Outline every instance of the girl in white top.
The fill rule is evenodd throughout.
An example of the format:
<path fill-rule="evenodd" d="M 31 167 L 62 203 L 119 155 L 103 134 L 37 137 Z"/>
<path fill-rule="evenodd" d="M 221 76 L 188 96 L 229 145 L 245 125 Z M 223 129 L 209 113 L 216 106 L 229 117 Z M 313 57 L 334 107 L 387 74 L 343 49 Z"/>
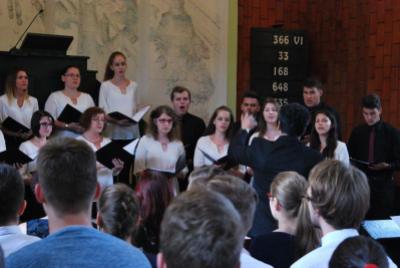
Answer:
<path fill-rule="evenodd" d="M 82 115 L 80 122 L 81 125 L 84 129 L 84 133 L 76 139 L 84 141 L 92 148 L 94 152 L 111 142 L 110 139 L 102 136 L 102 132 L 104 128 L 105 124 L 105 112 L 101 108 L 95 107 L 91 107 L 86 110 Z M 97 179 L 102 191 L 106 187 L 113 184 L 113 176 L 117 176 L 123 168 L 124 164 L 120 159 L 115 158 L 112 162 L 114 166 L 112 170 L 97 162 Z"/>
<path fill-rule="evenodd" d="M 78 67 L 70 65 L 66 67 L 60 79 L 64 82 L 64 89 L 62 90 L 56 91 L 50 94 L 45 104 L 45 110 L 49 112 L 56 120 L 54 125 L 58 128 L 55 136 L 60 137 L 76 137 L 78 134 L 83 132 L 83 128 L 79 124 L 78 122 L 73 122 L 68 124 L 64 122 L 57 120 L 60 115 L 67 104 L 68 104 L 82 113 L 88 108 L 95 106 L 94 102 L 92 98 L 89 94 L 82 92 L 78 90 L 81 80 L 80 71 Z"/>
<path fill-rule="evenodd" d="M 37 99 L 33 97 L 28 95 L 28 88 L 29 82 L 28 75 L 26 71 L 20 68 L 18 68 L 9 74 L 6 81 L 5 94 L 0 97 L 0 121 L 2 122 L 8 117 L 10 117 L 28 128 L 30 128 L 31 117 L 34 112 L 38 110 L 38 103 Z M 16 137 L 25 140 L 30 137 L 31 133 L 30 131 L 25 133 L 17 132 L 1 127 L 4 134 L 12 137 Z"/>
<path fill-rule="evenodd" d="M 279 106 L 274 99 L 268 98 L 264 101 L 263 108 L 263 115 L 261 118 L 259 125 L 259 131 L 254 133 L 251 137 L 249 141 L 249 146 L 253 139 L 257 137 L 263 138 L 269 141 L 276 141 L 282 133 L 281 132 L 278 125 L 278 120 Z"/>
<path fill-rule="evenodd" d="M 315 115 L 315 121 L 314 126 L 311 132 L 310 139 L 310 147 L 320 151 L 323 156 L 341 161 L 348 165 L 350 164 L 348 151 L 345 143 L 342 142 L 337 139 L 336 125 L 336 121 L 333 115 L 329 111 L 325 110 L 320 110 Z"/>
<path fill-rule="evenodd" d="M 167 106 L 159 106 L 151 112 L 149 126 L 150 132 L 141 138 L 136 149 L 134 167 L 134 174 L 138 175 L 142 171 L 148 169 L 166 172 L 175 174 L 178 160 L 185 158 L 185 151 L 182 142 L 178 139 L 179 135 L 178 118 L 172 109 Z M 183 176 L 187 169 L 185 168 L 178 176 Z"/>
<path fill-rule="evenodd" d="M 201 137 L 198 141 L 195 149 L 194 158 L 193 162 L 194 168 L 215 164 L 212 160 L 217 160 L 227 155 L 227 152 L 229 145 L 230 136 L 232 135 L 233 125 L 233 116 L 231 111 L 228 107 L 224 106 L 219 106 L 214 112 L 211 117 L 208 125 L 205 131 L 206 135 Z"/>
<path fill-rule="evenodd" d="M 137 109 L 137 83 L 126 78 L 125 76 L 127 68 L 126 58 L 124 54 L 120 52 L 113 52 L 110 56 L 107 63 L 104 78 L 104 82 L 101 84 L 99 96 L 99 107 L 103 109 L 108 114 L 114 112 L 119 112 L 129 117 L 133 116 Z M 107 136 L 113 139 L 120 140 L 130 140 L 139 137 L 139 131 L 138 124 L 134 124 L 125 119 L 119 120 L 114 119 L 109 116 L 106 117 L 108 124 L 105 131 Z"/>
<path fill-rule="evenodd" d="M 32 116 L 31 124 L 31 128 L 33 136 L 32 138 L 24 142 L 20 145 L 19 150 L 29 156 L 33 161 L 29 163 L 22 166 L 19 171 L 25 182 L 28 184 L 31 182 L 33 175 L 36 171 L 36 159 L 40 149 L 47 143 L 47 138 L 51 135 L 53 128 L 53 124 L 54 124 L 52 116 L 48 112 L 44 111 L 36 111 Z"/>

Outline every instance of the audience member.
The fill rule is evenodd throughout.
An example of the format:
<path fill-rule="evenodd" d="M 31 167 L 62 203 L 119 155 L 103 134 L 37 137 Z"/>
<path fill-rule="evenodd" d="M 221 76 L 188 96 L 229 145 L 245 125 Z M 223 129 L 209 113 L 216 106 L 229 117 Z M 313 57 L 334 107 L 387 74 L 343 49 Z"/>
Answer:
<path fill-rule="evenodd" d="M 345 143 L 338 140 L 337 135 L 336 127 L 337 125 L 336 120 L 332 113 L 327 110 L 320 110 L 315 112 L 315 116 L 314 125 L 311 131 L 310 142 L 310 147 L 320 151 L 325 158 L 329 158 L 338 160 L 342 161 L 346 164 L 349 164 L 349 154 Z"/>
<path fill-rule="evenodd" d="M 231 201 L 241 217 L 243 229 L 244 227 L 243 239 L 244 241 L 245 234 L 249 231 L 251 227 L 256 205 L 258 198 L 256 192 L 249 184 L 237 177 L 229 175 L 217 175 L 209 178 L 205 177 L 197 179 L 195 184 L 190 185 L 189 190 L 196 190 L 196 187 L 205 187 L 205 188 L 219 193 Z M 240 266 L 243 268 L 272 267 L 262 262 L 255 259 L 243 248 L 240 259 Z"/>
<path fill-rule="evenodd" d="M 205 166 L 197 168 L 195 170 L 191 172 L 188 178 L 189 182 L 188 189 L 196 184 L 198 179 L 207 178 L 212 178 L 213 176 L 220 175 L 227 175 L 226 171 L 220 167 L 216 166 Z M 202 182 L 199 183 L 202 184 Z"/>
<path fill-rule="evenodd" d="M 36 186 L 35 193 L 38 201 L 42 203 L 49 220 L 50 235 L 41 241 L 29 245 L 9 256 L 6 261 L 8 267 L 26 267 L 27 263 L 31 267 L 151 267 L 145 257 L 140 251 L 121 240 L 112 236 L 104 234 L 91 227 L 91 205 L 94 199 L 99 193 L 96 175 L 96 162 L 95 155 L 90 147 L 81 141 L 65 138 L 63 139 L 54 139 L 44 146 L 39 153 L 37 163 L 39 182 Z"/>
<path fill-rule="evenodd" d="M 252 240 L 250 251 L 251 255 L 256 258 L 277 268 L 289 267 L 295 261 L 298 256 L 302 256 L 315 248 L 319 241 L 309 219 L 307 203 L 303 201 L 303 197 L 306 193 L 308 184 L 304 177 L 295 172 L 280 172 L 274 179 L 270 186 L 269 199 L 270 207 L 272 215 L 278 222 L 278 228 L 271 233 L 259 236 Z"/>
<path fill-rule="evenodd" d="M 348 144 L 350 156 L 355 164 L 367 175 L 371 191 L 370 208 L 366 218 L 373 219 L 379 219 L 388 218 L 391 214 L 394 203 L 394 195 L 395 187 L 393 179 L 394 171 L 400 169 L 400 136 L 398 130 L 389 124 L 381 120 L 382 108 L 379 96 L 375 94 L 365 96 L 362 100 L 362 112 L 365 123 L 353 128 Z"/>
<path fill-rule="evenodd" d="M 347 238 L 359 235 L 357 230 L 365 216 L 369 206 L 369 198 L 370 192 L 367 179 L 364 173 L 352 166 L 348 166 L 342 162 L 337 160 L 325 160 L 313 168 L 309 177 L 309 185 L 306 197 L 310 213 L 310 217 L 313 224 L 321 229 L 322 233 L 321 246 L 312 251 L 295 262 L 291 267 L 328 267 L 329 261 L 334 251 L 341 242 Z M 392 262 L 391 267 L 396 267 Z"/>
<path fill-rule="evenodd" d="M 139 180 L 136 186 L 136 192 L 139 200 L 140 206 L 139 212 L 140 216 L 140 222 L 139 229 L 134 239 L 134 243 L 148 253 L 158 254 L 159 248 L 159 239 L 161 222 L 165 211 L 173 198 L 173 189 L 171 189 L 168 183 L 168 178 L 162 173 L 157 171 L 147 170 L 140 174 Z"/>
<path fill-rule="evenodd" d="M 4 164 L 0 164 L 0 246 L 3 248 L 5 257 L 34 242 L 40 240 L 38 237 L 25 235 L 21 231 L 18 225 L 19 216 L 22 215 L 26 207 L 26 203 L 24 199 L 24 182 L 17 170 L 10 166 Z"/>
<path fill-rule="evenodd" d="M 0 268 L 4 268 L 5 266 L 4 254 L 1 245 L 0 247 Z"/>
<path fill-rule="evenodd" d="M 336 121 L 336 130 L 338 139 L 342 141 L 341 128 L 341 122 L 340 117 L 337 111 L 320 100 L 323 94 L 322 83 L 317 78 L 311 77 L 304 82 L 303 87 L 303 98 L 304 104 L 311 113 L 311 120 L 310 120 L 305 133 L 303 136 L 303 140 L 308 144 L 311 132 L 314 125 L 315 119 L 315 112 L 322 110 L 328 110 L 334 117 Z"/>
<path fill-rule="evenodd" d="M 235 268 L 240 266 L 240 254 L 242 249 L 243 237 L 243 228 L 240 216 L 230 201 L 217 192 L 197 189 L 194 191 L 188 191 L 181 194 L 174 200 L 168 208 L 164 216 L 162 223 L 160 239 L 160 251 L 157 262 L 159 268 L 200 268 L 204 267 L 211 268 Z"/>
<path fill-rule="evenodd" d="M 64 89 L 56 91 L 50 94 L 45 104 L 45 110 L 51 114 L 56 119 L 54 123 L 57 128 L 55 135 L 58 137 L 75 137 L 84 131 L 79 122 L 79 118 L 76 118 L 76 122 L 65 122 L 58 120 L 65 107 L 68 105 L 82 113 L 89 107 L 95 106 L 93 99 L 89 94 L 82 92 L 78 90 L 81 82 L 80 70 L 77 66 L 69 65 L 64 70 L 61 76 L 61 79 L 64 84 Z"/>
<path fill-rule="evenodd" d="M 334 251 L 332 257 L 329 262 L 329 267 L 332 268 L 340 267 L 345 268 L 389 268 L 389 263 L 385 251 L 381 245 L 373 239 L 363 236 L 358 236 L 345 239 Z"/>
<path fill-rule="evenodd" d="M 282 135 L 274 142 L 270 142 L 263 138 L 255 137 L 250 146 L 247 146 L 247 140 L 248 132 L 244 129 L 250 129 L 253 127 L 252 122 L 248 115 L 242 116 L 242 129 L 230 144 L 228 154 L 232 161 L 236 161 L 241 164 L 251 167 L 254 173 L 254 177 L 253 186 L 257 192 L 259 199 L 256 209 L 253 225 L 249 235 L 253 237 L 273 231 L 276 227 L 276 223 L 271 214 L 265 193 L 269 191 L 270 185 L 273 179 L 279 172 L 286 171 L 295 171 L 306 177 L 313 166 L 317 163 L 322 160 L 322 156 L 316 151 L 307 147 L 299 141 L 299 137 L 303 134 L 310 115 L 307 110 L 299 104 L 294 103 L 283 106 L 280 110 L 279 115 L 279 124 Z"/>

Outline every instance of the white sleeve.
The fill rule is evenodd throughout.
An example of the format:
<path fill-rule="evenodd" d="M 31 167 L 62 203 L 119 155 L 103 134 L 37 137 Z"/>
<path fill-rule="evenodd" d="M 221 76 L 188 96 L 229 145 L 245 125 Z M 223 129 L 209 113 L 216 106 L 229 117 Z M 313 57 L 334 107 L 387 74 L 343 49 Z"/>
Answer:
<path fill-rule="evenodd" d="M 0 131 L 0 152 L 6 151 L 6 146 L 4 136 L 1 130 Z"/>
<path fill-rule="evenodd" d="M 88 108 L 96 106 L 94 102 L 92 97 L 90 96 L 92 95 L 87 94 L 88 104 Z"/>
<path fill-rule="evenodd" d="M 7 104 L 3 103 L 3 102 L 2 98 L 0 98 L 0 121 L 2 122 L 6 119 L 7 115 L 6 117 L 5 106 Z"/>
<path fill-rule="evenodd" d="M 140 139 L 135 153 L 134 168 L 134 174 L 136 174 L 146 169 L 147 148 L 148 146 L 146 140 L 147 140 L 146 137 L 144 137 Z"/>
<path fill-rule="evenodd" d="M 56 98 L 54 93 L 51 93 L 46 101 L 44 109 L 53 116 L 56 121 L 58 116 L 57 105 L 58 107 L 57 103 Z"/>
<path fill-rule="evenodd" d="M 107 101 L 107 97 L 106 95 L 107 87 L 103 82 L 100 87 L 99 98 L 99 104 L 98 106 L 103 109 L 106 113 L 110 113 L 109 106 L 108 108 Z"/>
<path fill-rule="evenodd" d="M 195 149 L 193 161 L 193 167 L 195 168 L 200 167 L 205 165 L 204 156 L 200 150 L 201 142 L 202 139 L 200 138 L 197 143 Z"/>
<path fill-rule="evenodd" d="M 33 105 L 33 112 L 35 112 L 39 110 L 38 102 L 37 98 L 32 97 Z"/>
<path fill-rule="evenodd" d="M 134 109 L 133 114 L 138 111 L 139 96 L 138 89 L 138 84 L 136 82 L 132 82 L 134 83 L 134 90 L 133 97 L 134 95 L 133 103 Z"/>
<path fill-rule="evenodd" d="M 337 153 L 335 152 L 337 161 L 338 160 L 341 161 L 347 165 L 349 165 L 350 164 L 349 155 L 346 144 L 338 141 L 337 149 Z"/>

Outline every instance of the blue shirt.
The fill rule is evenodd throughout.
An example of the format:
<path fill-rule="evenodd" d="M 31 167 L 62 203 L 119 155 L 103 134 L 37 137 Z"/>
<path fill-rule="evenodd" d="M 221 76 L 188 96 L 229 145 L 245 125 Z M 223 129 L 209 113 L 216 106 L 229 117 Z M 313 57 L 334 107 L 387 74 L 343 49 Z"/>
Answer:
<path fill-rule="evenodd" d="M 93 228 L 82 226 L 69 226 L 54 233 L 42 240 L 25 247 L 11 255 L 6 260 L 6 267 L 12 268 L 15 267 L 77 267 L 81 268 L 92 267 L 124 267 L 147 268 L 151 267 L 143 253 L 129 244 L 122 240 L 107 234 L 102 233 Z"/>

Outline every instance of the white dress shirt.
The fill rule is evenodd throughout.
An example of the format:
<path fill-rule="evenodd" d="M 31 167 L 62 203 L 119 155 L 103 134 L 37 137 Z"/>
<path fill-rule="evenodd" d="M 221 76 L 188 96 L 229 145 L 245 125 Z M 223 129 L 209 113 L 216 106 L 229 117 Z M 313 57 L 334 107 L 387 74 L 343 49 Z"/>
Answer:
<path fill-rule="evenodd" d="M 16 225 L 13 225 L 9 226 L 4 226 L 0 227 L 0 244 L 4 252 L 5 256 L 6 257 L 12 253 L 32 243 L 40 240 L 40 238 L 33 236 L 27 235 L 22 233 L 21 229 Z"/>

